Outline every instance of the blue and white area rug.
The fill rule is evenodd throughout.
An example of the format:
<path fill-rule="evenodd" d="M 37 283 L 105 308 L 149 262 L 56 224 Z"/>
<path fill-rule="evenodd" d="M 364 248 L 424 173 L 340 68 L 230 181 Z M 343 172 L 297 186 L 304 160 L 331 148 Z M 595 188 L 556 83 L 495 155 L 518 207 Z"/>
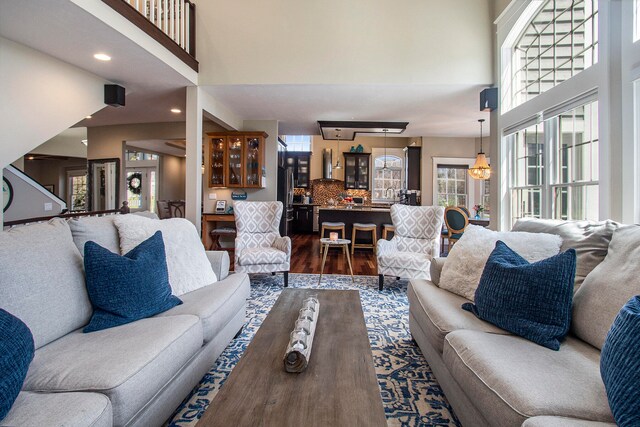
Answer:
<path fill-rule="evenodd" d="M 460 425 L 420 350 L 410 336 L 408 321 L 408 301 L 406 293 L 408 281 L 386 279 L 384 291 L 378 292 L 378 276 L 356 276 L 353 283 L 350 276 L 336 275 L 323 275 L 322 283 L 318 286 L 318 274 L 289 274 L 289 288 L 359 289 L 367 328 L 388 425 L 393 426 L 456 426 Z M 176 411 L 168 426 L 194 426 L 200 418 L 240 358 L 280 294 L 283 284 L 282 274 L 274 276 L 268 275 L 251 275 L 251 293 L 247 307 L 247 323 L 241 335 L 232 341 L 200 383 Z"/>

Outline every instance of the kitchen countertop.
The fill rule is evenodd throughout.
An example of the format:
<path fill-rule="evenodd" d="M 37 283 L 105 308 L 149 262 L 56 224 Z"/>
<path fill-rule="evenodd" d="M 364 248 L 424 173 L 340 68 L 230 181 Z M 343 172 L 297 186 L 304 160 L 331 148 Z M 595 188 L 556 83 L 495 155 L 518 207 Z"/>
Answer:
<path fill-rule="evenodd" d="M 366 212 L 390 212 L 390 207 L 383 207 L 361 206 L 354 206 L 350 208 L 345 206 L 321 206 L 319 210 L 341 211 Z"/>

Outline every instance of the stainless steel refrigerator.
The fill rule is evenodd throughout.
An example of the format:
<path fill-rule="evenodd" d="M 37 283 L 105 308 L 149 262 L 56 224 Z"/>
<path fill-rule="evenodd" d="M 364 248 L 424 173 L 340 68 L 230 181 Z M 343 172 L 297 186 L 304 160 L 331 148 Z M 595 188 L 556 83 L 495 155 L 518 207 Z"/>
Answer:
<path fill-rule="evenodd" d="M 283 202 L 283 214 L 280 223 L 280 234 L 283 236 L 291 235 L 292 231 L 293 213 L 293 169 L 279 166 L 278 169 L 277 196 L 277 200 Z"/>

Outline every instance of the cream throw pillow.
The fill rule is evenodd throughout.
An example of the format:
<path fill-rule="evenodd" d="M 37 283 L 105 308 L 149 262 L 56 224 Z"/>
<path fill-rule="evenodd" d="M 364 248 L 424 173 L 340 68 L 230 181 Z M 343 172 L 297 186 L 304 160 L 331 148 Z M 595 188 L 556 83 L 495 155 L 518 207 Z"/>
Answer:
<path fill-rule="evenodd" d="M 480 280 L 484 267 L 489 256 L 495 247 L 496 242 L 500 240 L 528 261 L 533 262 L 548 258 L 559 253 L 562 242 L 561 238 L 556 235 L 541 233 L 513 232 L 496 232 L 479 226 L 469 225 L 460 240 L 454 245 L 446 259 L 438 286 L 474 302 L 475 292 Z"/>
<path fill-rule="evenodd" d="M 161 220 L 149 219 L 141 216 L 129 215 L 117 215 L 114 219 L 114 223 L 118 230 L 120 241 L 121 254 L 125 254 L 153 235 L 158 230 L 162 232 L 165 248 L 167 265 L 170 284 L 174 295 L 179 296 L 216 282 L 217 278 L 206 255 L 204 248 L 194 225 L 186 219 L 176 218 Z"/>

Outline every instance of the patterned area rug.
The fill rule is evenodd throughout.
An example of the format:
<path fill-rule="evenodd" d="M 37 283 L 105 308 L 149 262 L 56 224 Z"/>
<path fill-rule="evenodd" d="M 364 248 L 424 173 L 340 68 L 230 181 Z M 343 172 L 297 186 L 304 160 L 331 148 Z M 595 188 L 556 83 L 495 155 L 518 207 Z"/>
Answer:
<path fill-rule="evenodd" d="M 410 336 L 408 322 L 408 301 L 406 293 L 408 281 L 387 279 L 383 292 L 377 290 L 378 276 L 356 276 L 352 284 L 350 276 L 334 275 L 325 275 L 319 287 L 317 274 L 289 274 L 289 288 L 359 289 L 367 328 L 372 349 L 377 376 L 388 424 L 392 426 L 456 426 L 460 425 L 420 350 Z M 280 294 L 283 283 L 282 275 L 275 276 L 259 274 L 251 276 L 251 294 L 248 301 L 247 314 L 248 321 L 241 335 L 232 341 L 200 383 L 176 411 L 168 426 L 194 426 L 216 394 L 237 362 Z"/>

